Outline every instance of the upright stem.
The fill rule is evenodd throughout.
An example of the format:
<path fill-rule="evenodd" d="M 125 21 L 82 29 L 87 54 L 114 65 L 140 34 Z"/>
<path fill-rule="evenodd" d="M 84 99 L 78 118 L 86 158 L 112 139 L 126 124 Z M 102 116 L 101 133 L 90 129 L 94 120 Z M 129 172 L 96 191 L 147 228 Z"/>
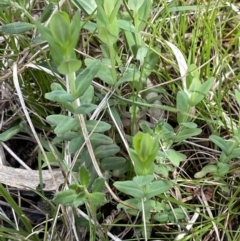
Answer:
<path fill-rule="evenodd" d="M 115 63 L 114 50 L 113 46 L 109 46 L 111 45 L 107 46 L 109 47 L 109 51 L 111 63 L 111 67 L 113 80 L 113 84 L 115 84 L 117 81 L 117 77 L 115 67 Z"/>
<path fill-rule="evenodd" d="M 68 92 L 70 92 L 74 97 L 75 91 L 75 81 L 76 75 L 74 71 L 73 73 L 71 73 L 66 76 L 67 84 L 67 88 Z"/>

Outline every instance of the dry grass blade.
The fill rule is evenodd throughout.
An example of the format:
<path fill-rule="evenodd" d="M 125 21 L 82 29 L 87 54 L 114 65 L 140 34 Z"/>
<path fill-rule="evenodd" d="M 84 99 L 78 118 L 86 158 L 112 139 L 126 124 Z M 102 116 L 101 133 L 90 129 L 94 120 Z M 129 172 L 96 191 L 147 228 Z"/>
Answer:
<path fill-rule="evenodd" d="M 45 160 L 47 160 L 48 167 L 50 171 L 51 174 L 52 172 L 52 178 L 53 184 L 55 187 L 56 192 L 58 189 L 58 187 L 56 181 L 54 177 L 53 172 L 48 160 L 47 156 L 43 147 L 41 143 L 35 130 L 35 128 L 32 122 L 26 107 L 24 99 L 22 93 L 19 83 L 18 78 L 17 63 L 14 63 L 13 66 L 13 79 L 16 90 L 18 94 L 19 99 L 23 110 L 26 118 L 33 134 L 38 144 L 38 145 L 42 152 L 44 156 Z"/>

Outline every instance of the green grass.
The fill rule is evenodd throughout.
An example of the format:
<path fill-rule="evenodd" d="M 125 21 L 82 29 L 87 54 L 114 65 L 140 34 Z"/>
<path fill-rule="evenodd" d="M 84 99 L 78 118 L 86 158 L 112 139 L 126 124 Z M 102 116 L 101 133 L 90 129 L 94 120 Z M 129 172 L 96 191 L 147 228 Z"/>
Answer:
<path fill-rule="evenodd" d="M 45 98 L 45 94 L 51 92 L 51 83 L 58 83 L 66 89 L 74 90 L 63 75 L 59 73 L 51 55 L 47 41 L 41 38 L 33 18 L 40 19 L 47 6 L 47 1 L 36 1 L 32 4 L 29 0 L 9 1 L 5 5 L 0 3 L 0 56 L 1 62 L 0 75 L 2 100 L 9 99 L 11 112 L 5 110 L 1 124 L 1 132 L 10 130 L 10 134 L 7 139 L 19 138 L 24 143 L 26 136 L 35 142 L 39 138 L 34 168 L 38 168 L 40 172 L 43 161 L 53 163 L 70 176 L 83 164 L 87 167 L 92 179 L 88 188 L 91 194 L 93 182 L 99 176 L 104 176 L 107 184 L 103 192 L 108 204 L 94 206 L 88 199 L 82 207 L 65 207 L 57 204 L 43 194 L 42 200 L 52 205 L 51 209 L 47 211 L 46 220 L 38 224 L 32 223 L 22 215 L 22 205 L 4 185 L 0 187 L 1 206 L 4 210 L 0 214 L 0 240 L 7 240 L 185 240 L 198 241 L 223 240 L 236 241 L 240 240 L 239 223 L 239 156 L 240 152 L 239 109 L 240 102 L 235 91 L 239 90 L 240 6 L 236 1 L 166 1 L 153 1 L 149 15 L 145 14 L 146 19 L 138 27 L 140 21 L 130 9 L 129 3 L 142 1 L 124 1 L 116 15 L 118 20 L 124 20 L 132 24 L 130 33 L 129 26 L 120 27 L 116 42 L 104 42 L 108 32 L 100 33 L 96 23 L 99 16 L 94 12 L 93 1 L 66 1 L 54 8 L 55 13 L 61 10 L 66 12 L 72 17 L 81 8 L 81 20 L 83 25 L 76 48 L 77 58 L 82 61 L 81 69 L 75 72 L 76 76 L 88 66 L 92 66 L 90 59 L 103 61 L 105 68 L 92 81 L 92 99 L 90 92 L 80 98 L 80 102 L 97 105 L 93 120 L 112 125 L 110 129 L 101 131 L 102 137 L 91 142 L 92 148 L 84 143 L 91 131 L 74 142 L 54 139 L 56 132 L 46 119 L 50 115 L 56 114 L 69 115 L 65 105 Z M 162 154 L 155 161 L 155 180 L 171 180 L 174 184 L 170 190 L 155 196 L 150 200 L 161 203 L 162 207 L 151 207 L 151 217 L 147 218 L 143 212 L 137 212 L 138 207 L 130 202 L 136 209 L 117 209 L 117 205 L 123 205 L 131 196 L 119 190 L 114 186 L 114 182 L 129 181 L 135 176 L 135 171 L 129 155 L 129 147 L 133 149 L 133 137 L 140 131 L 147 132 L 153 135 L 159 134 L 159 149 Z M 184 94 L 191 94 L 190 85 L 199 78 L 202 84 L 213 76 L 213 81 L 209 90 L 201 101 L 195 105 L 185 108 Z M 94 111 L 77 115 L 83 127 L 90 120 Z M 171 140 L 171 127 L 177 136 L 183 130 L 188 130 L 188 136 L 178 141 Z M 8 24 L 16 22 L 31 23 L 32 27 L 27 27 L 26 31 L 20 31 L 21 24 L 11 29 Z M 184 126 L 181 122 L 195 123 L 201 130 L 201 134 L 191 135 L 195 127 Z M 11 206 L 14 214 L 10 219 L 3 215 L 7 204 Z M 181 72 L 181 67 L 195 64 L 197 71 Z M 178 153 L 172 158 L 163 157 L 170 148 Z M 117 146 L 120 150 L 110 155 L 114 158 L 109 162 L 108 153 Z M 13 126 L 24 128 L 17 134 L 11 132 Z M 177 164 L 175 163 L 180 154 L 187 156 Z M 22 94 L 27 110 L 19 101 Z M 200 175 L 207 165 L 212 165 L 208 171 Z M 9 142 L 4 135 L 0 135 L 1 141 Z M 17 67 L 17 75 L 14 75 L 13 62 Z M 68 75 L 70 82 L 75 79 L 74 75 Z M 21 91 L 16 89 L 16 80 L 19 84 Z M 28 128 L 22 126 L 23 121 L 27 123 Z M 143 122 L 147 122 L 149 127 L 144 127 Z M 100 153 L 101 149 L 106 147 L 104 153 Z M 144 56 L 145 51 L 152 55 Z M 12 120 L 12 113 L 16 113 Z M 31 122 L 35 129 L 31 128 Z"/>

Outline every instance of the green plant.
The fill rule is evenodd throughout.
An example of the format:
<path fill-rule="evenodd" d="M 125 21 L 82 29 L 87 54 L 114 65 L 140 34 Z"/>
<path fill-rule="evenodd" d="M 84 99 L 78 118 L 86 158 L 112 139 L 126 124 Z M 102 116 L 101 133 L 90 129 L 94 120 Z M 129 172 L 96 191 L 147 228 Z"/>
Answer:
<path fill-rule="evenodd" d="M 102 193 L 104 186 L 104 179 L 102 178 L 95 179 L 91 188 L 91 194 L 88 190 L 89 185 L 91 180 L 90 181 L 90 176 L 88 170 L 83 166 L 82 165 L 79 169 L 79 173 L 77 183 L 75 183 L 70 185 L 68 190 L 65 190 L 56 194 L 53 200 L 54 202 L 58 204 L 62 204 L 66 206 L 72 206 L 76 207 L 82 205 L 82 204 L 91 203 L 90 207 L 97 206 L 104 204 L 106 200 L 105 201 L 104 193 Z"/>
<path fill-rule="evenodd" d="M 90 153 L 94 149 L 94 155 L 97 160 L 101 160 L 113 164 L 105 165 L 107 170 L 116 170 L 119 166 L 124 173 L 126 171 L 124 158 L 118 157 L 114 158 L 114 155 L 119 151 L 119 147 L 113 143 L 111 138 L 102 134 L 112 128 L 106 122 L 88 119 L 88 115 L 95 110 L 97 106 L 93 104 L 94 96 L 94 90 L 90 83 L 98 72 L 101 65 L 101 61 L 97 61 L 81 70 L 82 62 L 76 58 L 74 48 L 77 43 L 81 26 L 79 25 L 80 19 L 78 14 L 75 14 L 71 22 L 69 16 L 64 12 L 59 12 L 53 15 L 48 28 L 44 27 L 38 22 L 35 22 L 42 36 L 48 41 L 51 54 L 59 72 L 66 76 L 67 90 L 60 83 L 53 83 L 51 86 L 51 92 L 45 94 L 46 98 L 61 105 L 63 110 L 62 114 L 49 115 L 46 119 L 52 126 L 56 135 L 52 142 L 53 147 L 49 149 L 49 145 L 45 145 L 49 152 L 47 154 L 50 159 L 50 163 L 42 157 L 46 165 L 52 164 L 67 168 L 68 171 L 77 170 L 80 166 L 79 175 L 79 180 L 75 180 L 75 183 L 69 185 L 69 189 L 59 192 L 54 199 L 55 203 L 76 207 L 85 203 L 90 218 L 91 213 L 95 222 L 96 220 L 96 207 L 105 203 L 104 193 L 100 193 L 103 187 L 104 179 L 96 179 L 96 164 L 92 163 L 92 157 Z M 68 141 L 69 145 L 65 151 L 65 155 L 60 154 L 55 145 Z M 56 156 L 61 160 L 53 161 Z M 91 186 L 91 193 L 86 189 Z M 118 166 L 113 162 L 118 160 Z M 72 162 L 66 161 L 68 159 L 73 160 Z M 75 77 L 77 71 L 79 71 L 78 75 Z M 87 147 L 84 147 L 85 143 L 87 143 Z M 79 158 L 80 152 L 82 156 Z"/>
<path fill-rule="evenodd" d="M 196 106 L 200 103 L 212 85 L 214 79 L 210 78 L 202 85 L 199 79 L 199 74 L 196 70 L 196 67 L 193 65 L 189 67 L 190 74 L 188 77 L 190 84 L 186 86 L 186 89 L 177 93 L 177 108 L 179 111 L 177 114 L 177 120 L 179 125 L 176 132 L 171 125 L 161 120 L 156 124 L 154 129 L 149 128 L 145 123 L 141 124 L 141 128 L 145 133 L 139 133 L 133 137 L 133 145 L 134 149 L 129 148 L 129 154 L 134 165 L 134 169 L 137 176 L 131 181 L 123 181 L 115 182 L 114 184 L 120 191 L 125 193 L 134 197 L 135 198 L 127 200 L 130 205 L 135 206 L 138 210 L 142 212 L 143 220 L 144 224 L 150 221 L 151 215 L 151 210 L 157 210 L 162 213 L 154 215 L 154 219 L 158 221 L 176 221 L 185 217 L 185 215 L 181 208 L 172 209 L 162 200 L 160 203 L 158 196 L 164 192 L 168 191 L 172 186 L 172 182 L 164 180 L 154 180 L 154 172 L 162 175 L 167 178 L 169 175 L 169 171 L 173 170 L 173 166 L 178 167 L 181 161 L 185 160 L 186 156 L 183 154 L 174 150 L 171 146 L 175 143 L 179 144 L 188 138 L 197 135 L 201 133 L 201 129 L 192 121 L 191 120 L 191 116 L 194 111 Z M 137 214 L 137 211 L 128 208 L 121 204 L 119 204 L 119 208 L 125 208 L 128 212 Z M 147 236 L 146 224 L 143 235 L 144 233 L 145 239 Z M 159 141 L 161 143 L 161 147 L 159 151 Z M 170 164 L 166 162 L 170 160 Z M 151 200 L 154 198 L 158 198 L 155 200 Z"/>
<path fill-rule="evenodd" d="M 56 194 L 53 200 L 56 204 L 60 204 L 65 206 L 78 207 L 84 204 L 86 208 L 88 214 L 89 220 L 94 220 L 94 229 L 91 223 L 89 221 L 90 231 L 96 230 L 97 222 L 97 207 L 104 204 L 106 202 L 105 195 L 103 192 L 104 186 L 104 178 L 96 178 L 91 186 L 91 193 L 88 189 L 90 184 L 90 176 L 88 170 L 83 166 L 81 166 L 78 173 L 78 180 L 74 183 L 71 184 L 67 190 L 64 190 Z M 97 234 L 91 232 L 92 241 Z"/>
<path fill-rule="evenodd" d="M 133 141 L 134 149 L 129 148 L 129 153 L 132 160 L 134 164 L 134 169 L 137 176 L 131 181 L 118 181 L 114 183 L 115 187 L 122 192 L 134 197 L 135 198 L 126 200 L 129 205 L 133 206 L 142 213 L 142 218 L 144 225 L 143 235 L 146 240 L 148 236 L 148 232 L 146 228 L 146 223 L 150 223 L 151 213 L 151 209 L 157 206 L 161 206 L 161 204 L 158 200 L 154 201 L 151 199 L 167 191 L 171 188 L 173 184 L 171 181 L 163 180 L 154 180 L 154 162 L 159 148 L 157 139 L 155 137 L 151 137 L 148 133 L 143 133 L 139 132 L 138 134 L 134 136 Z M 119 203 L 118 208 L 122 208 L 126 209 L 129 213 L 137 215 L 137 211 L 129 208 Z"/>
<path fill-rule="evenodd" d="M 39 137 L 45 150 L 38 152 L 39 169 L 53 166 L 60 167 L 66 174 L 66 183 L 69 189 L 57 194 L 54 201 L 74 208 L 57 205 L 44 226 L 44 240 L 50 239 L 59 240 L 78 240 L 95 239 L 107 240 L 105 233 L 116 233 L 120 239 L 141 239 L 140 228 L 145 239 L 186 240 L 201 240 L 213 237 L 218 240 L 239 240 L 239 229 L 235 229 L 234 220 L 238 219 L 239 207 L 238 196 L 239 176 L 239 112 L 240 97 L 239 86 L 239 7 L 237 2 L 207 1 L 150 1 L 136 0 L 111 1 L 107 0 L 35 1 L 31 4 L 26 0 L 5 0 L 0 3 L 1 26 L 0 30 L 1 60 L 0 80 L 7 82 L 1 92 L 3 100 L 6 86 L 11 86 L 9 93 L 15 88 L 12 82 L 12 66 L 16 67 L 14 77 L 18 74 L 19 84 L 31 118 L 38 135 L 47 132 L 47 136 Z M 2 115 L 2 131 L 0 140 L 10 142 L 15 138 L 22 139 L 22 133 L 32 134 L 26 123 L 20 121 L 26 119 L 19 105 L 16 94 L 10 102 L 10 112 Z M 98 181 L 122 186 L 119 195 L 127 204 L 114 197 L 116 203 L 105 193 L 106 199 L 112 202 L 101 207 L 90 198 L 96 191 L 94 182 L 102 171 L 105 178 Z M 5 240 L 33 239 L 33 233 L 43 230 L 43 226 L 21 227 L 17 230 L 18 224 L 0 217 L 12 227 L 0 227 L 0 237 Z M 79 222 L 76 213 L 87 210 L 90 222 Z M 156 193 L 152 187 L 166 182 L 175 186 L 169 191 L 156 186 Z M 35 26 L 40 24 L 45 33 L 36 37 Z M 4 198 L 14 209 L 19 208 L 8 198 Z M 111 212 L 109 220 L 104 211 L 106 205 Z M 0 194 L 5 197 L 6 188 L 2 187 Z M 104 229 L 104 234 L 98 237 L 96 227 L 100 232 Z M 148 93 L 155 93 L 154 97 L 148 98 Z M 102 214 L 107 219 L 100 223 Z M 81 19 L 75 13 L 81 10 Z M 64 229 L 58 230 L 59 221 Z M 74 37 L 80 33 L 81 41 Z M 61 13 L 52 16 L 52 11 Z M 72 20 L 62 11 L 68 12 Z M 117 203 L 120 210 L 114 210 Z M 13 111 L 15 120 L 11 122 Z M 35 24 L 34 17 L 40 20 Z M 155 116 L 154 111 L 162 114 Z M 87 181 L 81 180 L 81 174 Z M 60 207 L 64 211 L 59 215 Z M 15 210 L 18 216 L 23 214 Z M 72 34 L 73 40 L 67 37 Z M 88 218 L 82 213 L 81 217 Z"/>
<path fill-rule="evenodd" d="M 195 176 L 197 178 L 201 178 L 209 174 L 214 175 L 212 176 L 218 180 L 218 179 L 223 180 L 222 178 L 228 174 L 230 170 L 231 164 L 231 160 L 235 158 L 238 158 L 240 154 L 239 141 L 239 134 L 240 129 L 238 128 L 234 134 L 232 139 L 226 140 L 216 135 L 212 135 L 209 137 L 211 141 L 219 147 L 222 151 L 219 158 L 216 162 L 216 164 L 209 164 L 204 167 L 201 171 L 196 173 Z"/>
<path fill-rule="evenodd" d="M 119 33 L 119 28 L 117 18 L 117 13 L 121 4 L 122 0 L 99 0 L 101 1 L 96 1 L 97 7 L 97 20 L 98 36 L 100 40 L 105 44 L 103 45 L 102 46 L 103 52 L 105 53 L 105 57 L 110 59 L 111 67 L 111 74 L 112 80 L 111 85 L 115 84 L 117 80 L 117 76 L 115 66 L 115 60 L 117 57 L 117 53 L 114 47 L 118 39 Z"/>
<path fill-rule="evenodd" d="M 47 117 L 47 121 L 54 127 L 54 131 L 57 135 L 53 142 L 55 144 L 65 141 L 70 141 L 69 151 L 72 155 L 76 154 L 78 150 L 84 146 L 85 139 L 83 132 L 88 132 L 92 134 L 89 137 L 93 148 L 96 150 L 95 155 L 97 159 L 101 159 L 106 162 L 108 157 L 109 158 L 113 157 L 119 150 L 118 146 L 113 143 L 112 139 L 100 133 L 107 131 L 112 127 L 104 121 L 87 120 L 87 115 L 94 111 L 97 107 L 94 103 L 94 90 L 91 84 L 91 82 L 98 72 L 101 65 L 101 61 L 96 61 L 80 71 L 76 78 L 74 73 L 79 70 L 80 66 L 82 65 L 81 61 L 76 59 L 74 48 L 77 43 L 78 38 L 81 27 L 79 24 L 80 21 L 78 13 L 74 16 L 71 23 L 68 16 L 65 12 L 61 12 L 54 15 L 50 22 L 49 28 L 43 27 L 40 23 L 36 22 L 40 32 L 45 39 L 49 42 L 50 50 L 54 61 L 60 73 L 66 75 L 67 86 L 69 84 L 69 90 L 66 90 L 60 83 L 53 83 L 51 86 L 52 91 L 45 94 L 45 97 L 50 100 L 58 103 L 71 114 L 65 114 L 51 115 Z M 78 166 L 83 165 L 79 163 L 84 161 L 87 166 L 91 165 L 91 159 L 86 148 L 83 148 L 83 154 L 84 158 L 78 161 Z M 118 165 L 124 166 L 125 161 L 122 157 L 120 161 Z M 111 165 L 111 170 L 119 167 Z M 79 153 L 74 158 L 75 162 L 77 160 Z M 94 175 L 94 169 L 90 175 Z M 62 31 L 58 31 L 59 27 Z"/>
<path fill-rule="evenodd" d="M 238 158 L 240 154 L 240 147 L 239 149 L 240 140 L 239 135 L 240 137 L 240 128 L 234 128 L 232 137 L 227 140 L 223 138 L 218 135 L 211 135 L 209 138 L 215 145 L 221 149 L 221 153 L 219 157 L 216 161 L 216 164 L 208 164 L 202 168 L 203 169 L 195 174 L 195 178 L 201 178 L 208 175 L 212 175 L 216 180 L 219 180 L 223 182 L 223 178 L 228 174 L 231 168 L 231 164 L 232 159 Z M 235 90 L 235 95 L 236 101 L 240 104 L 239 94 L 240 92 L 237 90 Z"/>

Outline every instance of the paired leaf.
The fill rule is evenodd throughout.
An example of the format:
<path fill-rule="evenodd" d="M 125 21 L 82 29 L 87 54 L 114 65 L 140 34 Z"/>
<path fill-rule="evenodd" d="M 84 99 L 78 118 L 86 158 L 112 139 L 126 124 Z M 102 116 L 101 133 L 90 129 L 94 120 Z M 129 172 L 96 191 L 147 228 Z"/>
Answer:
<path fill-rule="evenodd" d="M 181 161 L 183 161 L 187 158 L 186 155 L 183 154 L 172 149 L 167 149 L 169 150 L 165 150 L 167 151 L 165 152 L 167 156 L 173 165 L 177 166 L 178 167 Z"/>
<path fill-rule="evenodd" d="M 189 138 L 193 136 L 197 136 L 198 135 L 203 131 L 199 128 L 194 128 L 190 129 L 184 129 L 178 132 L 175 138 L 174 139 L 175 144 L 176 142 L 180 142 Z"/>
<path fill-rule="evenodd" d="M 137 176 L 133 178 L 134 183 L 135 182 L 140 186 L 149 185 L 154 179 L 154 175 L 147 175 L 145 176 Z"/>
<path fill-rule="evenodd" d="M 151 136 L 149 133 L 144 133 L 140 132 L 134 136 L 133 141 L 133 145 L 136 152 L 138 156 L 142 162 L 148 162 L 152 161 L 153 162 L 157 154 L 159 148 L 157 139 L 152 137 Z"/>
<path fill-rule="evenodd" d="M 225 163 L 219 162 L 217 164 L 218 169 L 218 173 L 216 173 L 220 176 L 223 176 L 227 174 L 229 172 L 230 168 L 230 164 L 229 163 Z"/>
<path fill-rule="evenodd" d="M 115 34 L 113 34 L 109 31 L 110 30 L 104 27 L 99 27 L 98 30 L 98 34 L 99 32 L 98 36 L 100 40 L 104 43 L 108 45 L 112 45 L 115 44 L 118 39 L 118 32 Z M 118 21 L 114 22 L 117 23 L 117 22 Z"/>
<path fill-rule="evenodd" d="M 104 132 L 110 129 L 111 127 L 111 125 L 105 122 L 101 121 L 92 120 L 88 120 L 87 122 L 86 120 L 86 126 L 88 131 L 90 132 L 94 131 L 95 132 Z"/>
<path fill-rule="evenodd" d="M 98 192 L 103 192 L 105 186 L 104 179 L 99 177 L 100 178 L 95 179 L 93 184 L 92 187 L 92 191 L 93 193 Z"/>
<path fill-rule="evenodd" d="M 77 71 L 80 69 L 81 65 L 82 64 L 80 60 L 74 59 L 69 59 L 64 61 L 58 66 L 57 70 L 58 68 L 59 73 L 64 74 L 62 75 L 67 75 Z"/>
<path fill-rule="evenodd" d="M 205 96 L 210 90 L 212 87 L 214 80 L 214 78 L 210 78 L 202 84 L 201 83 L 199 79 L 194 78 L 193 77 L 192 82 L 189 88 L 190 97 L 188 102 L 191 107 L 196 106 L 199 102 L 203 101 L 202 100 Z"/>
<path fill-rule="evenodd" d="M 122 157 L 114 156 L 116 157 L 107 157 L 102 159 L 101 162 L 101 169 L 105 171 L 110 170 L 118 170 L 122 168 L 122 167 L 126 167 L 127 170 L 127 166 L 128 166 L 126 162 L 126 159 Z"/>
<path fill-rule="evenodd" d="M 86 59 L 85 62 L 86 66 L 88 67 L 92 65 L 96 62 L 98 62 L 100 63 L 100 67 L 98 73 L 97 71 L 96 77 L 100 78 L 101 80 L 110 85 L 112 85 L 113 84 L 111 68 L 106 62 L 108 61 L 104 59 L 103 59 L 101 63 L 99 60 L 93 59 L 95 60 L 90 59 Z"/>
<path fill-rule="evenodd" d="M 134 177 L 133 181 L 129 181 L 115 182 L 114 185 L 116 188 L 122 192 L 132 196 L 136 198 L 141 198 L 141 199 L 145 197 L 148 199 L 158 195 L 167 191 L 173 186 L 173 183 L 169 181 L 161 180 L 153 181 L 154 177 L 153 175 L 148 175 L 144 176 L 140 176 Z"/>
<path fill-rule="evenodd" d="M 72 205 L 74 201 L 77 197 L 77 193 L 72 189 L 67 189 L 69 190 L 65 190 L 60 192 L 56 194 L 53 200 L 56 204 L 60 204 L 68 206 Z"/>
<path fill-rule="evenodd" d="M 72 0 L 73 4 L 89 15 L 91 15 L 95 10 L 97 6 L 95 1 L 93 0 L 87 0 L 89 1 L 83 0 Z"/>
<path fill-rule="evenodd" d="M 73 102 L 75 99 L 70 93 L 64 90 L 54 90 L 50 92 L 45 94 L 45 98 L 49 100 L 54 101 L 59 103 L 68 102 Z"/>
<path fill-rule="evenodd" d="M 111 145 L 101 145 L 95 149 L 95 155 L 97 159 L 105 158 L 106 157 L 110 157 L 114 155 L 120 151 L 120 149 L 117 145 L 113 144 Z"/>
<path fill-rule="evenodd" d="M 87 90 L 91 83 L 93 79 L 96 75 L 101 65 L 100 62 L 96 61 L 90 66 L 89 66 L 82 71 L 77 77 L 75 81 L 76 90 L 75 91 L 74 96 L 77 98 L 83 95 L 86 90 Z"/>
<path fill-rule="evenodd" d="M 85 103 L 87 104 L 83 104 L 76 109 L 75 109 L 74 113 L 77 114 L 81 114 L 85 115 L 90 113 L 96 109 L 97 107 L 98 106 L 90 103 Z"/>
<path fill-rule="evenodd" d="M 57 127 L 54 130 L 55 133 L 58 134 L 62 134 L 66 132 L 74 129 L 79 126 L 79 123 L 77 119 L 68 116 L 62 115 L 51 115 L 46 118 L 49 123 Z"/>
<path fill-rule="evenodd" d="M 145 195 L 142 188 L 135 182 L 133 181 L 121 181 L 123 182 L 118 181 L 113 184 L 116 188 L 122 192 L 137 198 L 144 198 Z"/>
<path fill-rule="evenodd" d="M 173 185 L 174 184 L 170 181 L 162 180 L 156 180 L 158 181 L 154 181 L 149 185 L 149 189 L 147 193 L 146 194 L 146 198 L 149 199 L 153 197 L 163 193 L 169 190 Z"/>
<path fill-rule="evenodd" d="M 129 148 L 129 155 L 131 159 L 134 163 L 134 170 L 137 175 L 142 176 L 149 175 L 153 174 L 154 170 L 154 162 L 152 161 L 147 162 L 143 162 L 137 153 L 134 149 Z"/>
<path fill-rule="evenodd" d="M 208 138 L 219 147 L 220 147 L 222 151 L 226 153 L 227 152 L 226 141 L 222 138 L 220 136 L 212 135 Z"/>
<path fill-rule="evenodd" d="M 52 17 L 49 26 L 50 32 L 51 30 L 52 35 L 57 43 L 61 46 L 68 44 L 70 36 L 70 20 L 68 14 L 64 12 L 56 12 Z"/>
<path fill-rule="evenodd" d="M 128 3 L 128 5 L 129 9 L 135 11 L 133 12 L 137 12 L 144 2 L 144 0 L 129 0 Z"/>
<path fill-rule="evenodd" d="M 106 201 L 104 193 L 96 192 L 92 192 L 94 193 L 89 193 L 87 196 L 87 197 L 91 203 L 95 206 L 99 206 L 104 204 L 105 202 L 106 204 Z"/>
<path fill-rule="evenodd" d="M 140 25 L 136 26 L 138 31 L 141 31 L 144 27 L 145 26 L 146 26 L 148 18 L 150 17 L 151 9 L 151 5 L 152 5 L 151 1 L 143 1 L 143 3 L 138 10 L 137 14 L 138 16 L 139 22 L 139 24 Z M 140 2 L 143 0 L 139 1 Z"/>

